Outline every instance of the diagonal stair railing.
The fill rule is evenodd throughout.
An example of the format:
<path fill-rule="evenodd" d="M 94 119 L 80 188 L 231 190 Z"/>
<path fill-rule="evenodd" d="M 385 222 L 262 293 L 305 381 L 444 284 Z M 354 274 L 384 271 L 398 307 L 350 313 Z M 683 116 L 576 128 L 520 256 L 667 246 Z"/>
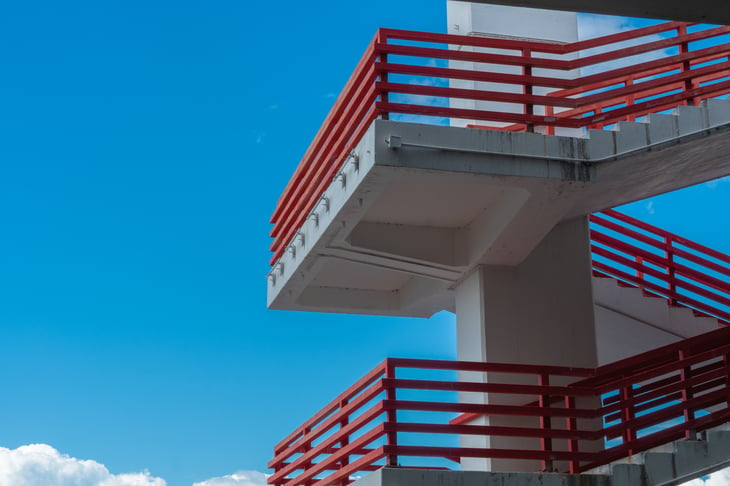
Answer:
<path fill-rule="evenodd" d="M 608 210 L 591 216 L 591 236 L 594 273 L 608 276 L 630 285 L 643 289 L 646 294 L 666 299 L 670 305 L 688 307 L 700 315 L 716 318 L 723 324 L 730 324 L 730 255 L 707 247 L 613 210 Z"/>
<path fill-rule="evenodd" d="M 579 473 L 678 439 L 694 439 L 705 430 L 730 421 L 730 326 L 594 369 L 470 362 L 403 359 L 387 359 L 274 447 L 274 457 L 268 465 L 275 471 L 267 481 L 276 486 L 315 486 L 346 485 L 365 473 L 387 466 L 431 468 L 454 468 L 454 463 L 470 459 L 507 459 L 522 462 L 521 470 L 545 470 Z M 465 413 L 516 418 L 519 425 L 498 426 L 469 422 L 453 423 L 453 418 Z M 513 447 L 495 447 L 485 440 L 480 447 L 469 447 L 458 441 L 465 437 L 499 437 L 518 438 Z M 413 372 L 427 373 L 414 379 Z M 489 383 L 482 380 L 489 373 Z M 488 403 L 480 398 L 489 395 Z"/>

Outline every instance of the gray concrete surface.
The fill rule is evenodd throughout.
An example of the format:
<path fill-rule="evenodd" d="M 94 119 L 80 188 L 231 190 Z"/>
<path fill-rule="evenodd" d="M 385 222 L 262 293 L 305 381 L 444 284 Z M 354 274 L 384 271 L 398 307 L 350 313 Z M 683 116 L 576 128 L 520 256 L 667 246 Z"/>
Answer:
<path fill-rule="evenodd" d="M 600 210 L 649 197 L 730 174 L 730 101 L 710 99 L 703 107 L 681 107 L 672 115 L 652 115 L 644 122 L 619 123 L 613 131 L 590 130 L 584 137 L 549 136 L 532 133 L 515 133 L 377 120 L 368 132 L 268 276 L 268 306 L 283 309 L 427 317 L 441 310 L 454 310 L 454 288 L 480 265 L 518 267 L 558 223 Z"/>
<path fill-rule="evenodd" d="M 730 25 L 730 3 L 720 0 L 698 0 L 691 2 L 676 0 L 615 0 L 611 2 L 601 2 L 589 0 L 469 0 L 476 3 L 483 3 L 547 9 L 572 11 L 624 16 L 686 21 Z"/>
<path fill-rule="evenodd" d="M 417 469 L 384 468 L 374 472 L 356 481 L 353 486 L 673 486 L 711 473 L 730 465 L 730 432 L 724 426 L 706 431 L 706 441 L 675 441 L 659 449 L 635 455 L 628 459 L 581 474 L 488 472 L 476 471 L 452 471 Z"/>

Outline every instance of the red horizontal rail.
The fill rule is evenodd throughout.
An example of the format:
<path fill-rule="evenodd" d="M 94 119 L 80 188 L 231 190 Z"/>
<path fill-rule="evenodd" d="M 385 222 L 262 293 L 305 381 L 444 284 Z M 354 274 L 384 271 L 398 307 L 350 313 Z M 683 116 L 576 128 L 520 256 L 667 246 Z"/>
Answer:
<path fill-rule="evenodd" d="M 422 467 L 442 469 L 434 460 L 457 461 L 466 458 L 498 458 L 531 461 L 539 468 L 579 472 L 730 421 L 730 327 L 723 328 L 595 369 L 430 360 L 390 359 L 376 369 L 386 371 L 378 380 L 361 379 L 340 397 L 375 396 L 379 398 L 346 410 L 346 416 L 337 416 L 338 428 L 323 421 L 309 422 L 312 427 L 294 448 L 279 449 L 271 463 L 276 472 L 268 479 L 270 484 L 290 486 L 348 484 L 354 475 L 374 470 L 387 464 L 396 465 L 404 458 L 420 458 Z M 513 448 L 452 446 L 437 437 L 457 438 L 461 436 L 520 438 L 520 445 Z M 507 416 L 519 418 L 520 426 L 504 426 L 473 423 L 474 419 L 485 415 L 491 417 Z M 446 379 L 417 379 L 396 377 L 410 370 L 451 375 Z M 463 380 L 464 376 L 481 376 L 481 370 L 489 370 L 489 382 Z M 451 417 L 461 413 L 473 413 L 469 421 L 455 424 Z M 564 385 L 550 384 L 567 376 L 577 381 Z M 318 417 L 332 415 L 331 407 L 327 407 Z M 437 401 L 433 392 L 449 394 Z M 421 392 L 420 399 L 409 397 L 414 392 Z M 473 403 L 485 399 L 492 403 Z M 327 429 L 323 435 L 317 428 Z"/>
<path fill-rule="evenodd" d="M 381 363 L 359 380 L 347 390 L 337 397 L 319 412 L 305 422 L 302 426 L 276 445 L 274 450 L 277 454 L 282 450 L 290 447 L 295 442 L 308 434 L 328 417 L 343 407 L 342 403 L 347 403 L 355 397 L 360 396 L 361 401 L 364 390 L 368 390 L 372 391 L 373 385 L 378 383 L 378 380 L 385 374 L 385 363 Z"/>
<path fill-rule="evenodd" d="M 730 27 L 697 28 L 695 32 L 686 32 L 691 23 L 670 22 L 658 25 L 567 44 L 380 29 L 366 50 L 281 196 L 272 217 L 272 265 L 279 259 L 365 132 L 376 118 L 403 115 L 472 120 L 507 125 L 493 128 L 506 131 L 531 130 L 542 125 L 549 134 L 555 127 L 596 128 L 685 104 L 695 104 L 707 98 L 730 93 L 730 43 L 717 41 L 718 37 L 730 34 Z M 511 110 L 459 109 L 449 107 L 452 99 L 501 102 L 513 106 Z M 454 80 L 495 83 L 517 87 L 499 92 L 493 89 L 451 87 Z M 556 71 L 567 72 L 592 66 L 601 72 L 566 79 Z M 474 69 L 457 69 L 446 65 L 453 61 L 474 62 Z M 491 65 L 512 66 L 516 71 L 504 73 L 492 72 Z M 657 58 L 641 63 L 632 62 L 635 55 L 650 55 Z M 717 45 L 697 49 L 699 41 L 714 40 Z M 542 76 L 531 75 L 533 67 L 553 72 Z M 629 64 L 615 69 L 604 69 L 607 62 Z M 625 47 L 625 41 L 635 41 L 636 45 Z M 600 47 L 601 53 L 585 52 Z M 436 103 L 424 101 L 433 99 L 442 100 Z"/>

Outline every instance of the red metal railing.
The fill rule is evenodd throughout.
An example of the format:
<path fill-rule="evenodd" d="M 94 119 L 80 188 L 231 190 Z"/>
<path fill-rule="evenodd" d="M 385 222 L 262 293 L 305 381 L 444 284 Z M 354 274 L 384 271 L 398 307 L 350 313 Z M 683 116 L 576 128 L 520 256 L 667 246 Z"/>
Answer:
<path fill-rule="evenodd" d="M 379 29 L 304 156 L 280 198 L 272 217 L 272 264 L 282 256 L 285 248 L 374 119 L 400 115 L 439 117 L 506 124 L 500 130 L 530 130 L 537 126 L 551 127 L 598 127 L 686 104 L 695 104 L 704 99 L 730 93 L 730 45 L 716 38 L 730 33 L 730 27 L 700 28 L 687 23 L 672 22 L 569 44 L 563 44 Z M 509 103 L 513 109 L 493 111 L 452 107 L 452 100 L 494 101 Z M 556 73 L 588 68 L 602 72 L 567 79 Z M 451 87 L 461 81 L 475 82 L 475 90 Z M 497 83 L 505 89 L 480 89 L 480 83 Z M 656 55 L 657 59 L 636 63 L 637 55 Z M 513 72 L 495 72 L 494 65 L 505 66 Z M 608 69 L 605 64 L 619 62 L 628 66 Z M 576 56 L 587 50 L 605 50 L 601 53 Z M 712 40 L 718 45 L 703 46 L 703 41 Z M 455 67 L 460 62 L 468 63 L 471 68 Z M 635 46 L 625 48 L 625 42 L 638 42 Z M 537 75 L 539 69 L 549 74 Z"/>
<path fill-rule="evenodd" d="M 403 359 L 387 359 L 276 446 L 270 465 L 274 472 L 267 482 L 279 486 L 349 484 L 354 476 L 389 465 L 432 468 L 470 458 L 508 459 L 534 462 L 534 469 L 580 472 L 674 440 L 694 437 L 700 431 L 730 421 L 730 328 L 724 328 L 596 369 Z M 471 421 L 455 425 L 451 419 L 466 412 L 480 416 L 518 418 L 520 426 L 475 424 Z M 492 438 L 496 447 L 487 442 L 474 448 L 458 443 L 466 437 Z M 512 447 L 499 446 L 500 436 L 520 440 Z M 427 372 L 425 379 L 400 376 L 415 371 Z M 433 373 L 451 372 L 447 379 L 432 379 Z M 480 378 L 489 373 L 489 383 Z M 420 399 L 414 398 L 413 393 L 421 393 Z"/>
<path fill-rule="evenodd" d="M 646 292 L 665 298 L 671 305 L 688 307 L 699 313 L 718 319 L 730 325 L 730 255 L 714 250 L 613 210 L 609 210 L 591 216 L 592 229 L 591 234 L 594 271 L 641 288 Z"/>

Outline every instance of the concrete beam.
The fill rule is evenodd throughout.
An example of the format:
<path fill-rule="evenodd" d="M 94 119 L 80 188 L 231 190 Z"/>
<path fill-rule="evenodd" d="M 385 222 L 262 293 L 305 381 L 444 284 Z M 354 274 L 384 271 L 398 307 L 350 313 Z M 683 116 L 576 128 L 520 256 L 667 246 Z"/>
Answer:
<path fill-rule="evenodd" d="M 474 3 L 482 3 L 534 8 L 624 16 L 697 22 L 726 25 L 730 25 L 730 3 L 714 0 L 697 0 L 693 2 L 689 2 L 678 0 L 615 0 L 611 2 L 599 2 L 588 0 L 470 0 Z"/>

